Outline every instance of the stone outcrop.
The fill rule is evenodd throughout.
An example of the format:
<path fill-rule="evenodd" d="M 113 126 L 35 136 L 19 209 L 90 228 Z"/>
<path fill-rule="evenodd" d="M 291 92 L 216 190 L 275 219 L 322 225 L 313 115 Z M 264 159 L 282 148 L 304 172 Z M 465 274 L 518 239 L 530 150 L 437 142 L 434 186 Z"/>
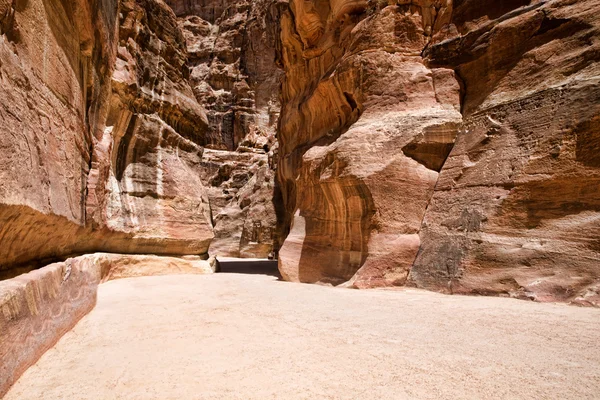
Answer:
<path fill-rule="evenodd" d="M 215 260 L 205 261 L 193 256 L 185 258 L 107 254 L 98 253 L 69 259 L 63 262 L 56 263 L 9 280 L 0 282 L 0 363 L 0 398 L 4 395 L 9 388 L 28 367 L 35 363 L 40 356 L 51 347 L 85 315 L 96 305 L 97 286 L 102 282 L 128 277 L 151 276 L 170 274 L 211 274 L 214 270 Z"/>
<path fill-rule="evenodd" d="M 455 4 L 450 23 L 437 35 L 424 53 L 430 66 L 454 68 L 464 83 L 463 113 L 464 119 L 453 150 L 443 168 L 421 231 L 422 247 L 410 277 L 418 286 L 456 293 L 504 294 L 543 301 L 575 301 L 600 305 L 600 146 L 600 41 L 599 3 L 595 1 L 558 1 L 546 2 L 485 2 L 463 1 Z"/>
<path fill-rule="evenodd" d="M 360 287 L 407 284 L 445 292 L 505 295 L 542 301 L 567 301 L 598 305 L 600 252 L 598 246 L 600 190 L 597 135 L 599 108 L 598 1 L 499 2 L 463 1 L 291 1 L 290 11 L 281 19 L 284 69 L 278 174 L 285 210 L 282 227 L 284 243 L 280 253 L 280 270 L 287 280 L 340 283 Z"/>
<path fill-rule="evenodd" d="M 239 242 L 226 255 L 266 256 L 272 251 L 275 221 L 272 199 L 274 164 L 268 162 L 276 148 L 274 136 L 279 107 L 277 101 L 278 70 L 275 64 L 277 28 L 267 29 L 267 22 L 276 17 L 277 7 L 270 8 L 270 2 L 241 5 L 234 2 L 210 5 L 217 17 L 206 17 L 211 25 L 209 38 L 192 26 L 192 16 L 179 18 L 162 0 L 78 1 L 71 5 L 35 0 L 0 2 L 0 63 L 1 97 L 0 112 L 4 133 L 0 139 L 0 153 L 5 164 L 0 170 L 0 270 L 17 267 L 14 274 L 73 254 L 103 251 L 122 253 L 196 255 L 207 253 L 213 237 L 213 221 L 236 219 L 235 227 L 219 226 L 219 239 Z M 219 171 L 229 168 L 223 164 L 214 169 L 215 158 L 204 158 L 204 146 L 232 151 L 229 163 L 246 178 L 231 184 L 224 182 L 221 194 L 206 191 Z M 208 84 L 220 99 L 216 100 L 201 90 Z M 211 60 L 208 74 L 202 75 L 205 66 L 204 51 Z M 230 216 L 217 216 L 229 203 Z M 222 78 L 229 91 L 215 84 Z M 242 199 L 230 194 L 242 189 Z M 215 203 L 216 215 L 211 215 L 211 202 Z M 244 150 L 254 154 L 249 162 Z"/>
<path fill-rule="evenodd" d="M 285 1 L 262 0 L 258 1 L 205 0 L 185 1 L 167 0 L 179 18 L 179 23 L 184 35 L 189 56 L 190 84 L 199 103 L 206 107 L 209 127 L 205 146 L 214 150 L 205 151 L 203 181 L 208 188 L 215 237 L 209 252 L 222 256 L 241 257 L 266 257 L 273 252 L 276 221 L 273 199 L 275 168 L 274 157 L 277 147 L 275 137 L 280 107 L 278 98 L 281 72 L 276 63 L 279 35 L 278 17 L 287 6 Z"/>
<path fill-rule="evenodd" d="M 110 79 L 116 55 L 117 27 L 117 3 L 109 1 L 79 0 L 68 3 L 42 0 L 18 1 L 0 0 L 0 155 L 2 166 L 0 173 L 0 269 L 35 259 L 43 259 L 74 250 L 81 227 L 85 225 L 85 195 L 93 142 L 93 133 L 102 128 L 102 106 L 110 91 Z"/>
<path fill-rule="evenodd" d="M 112 80 L 112 94 L 109 102 L 105 129 L 95 140 L 87 204 L 88 223 L 94 229 L 104 229 L 109 237 L 112 232 L 128 235 L 128 241 L 109 241 L 100 247 L 104 250 L 127 253 L 190 254 L 206 254 L 213 235 L 208 198 L 200 177 L 202 170 L 201 164 L 208 123 L 203 107 L 196 100 L 188 83 L 187 56 L 183 35 L 171 9 L 160 0 L 129 0 L 120 2 L 120 23 L 117 59 Z"/>
<path fill-rule="evenodd" d="M 236 152 L 206 149 L 203 158 L 203 173 L 201 177 L 206 184 L 210 201 L 215 235 L 209 250 L 210 254 L 228 257 L 255 258 L 267 258 L 273 251 L 274 235 L 277 221 L 273 205 L 274 175 L 272 157 L 260 150 L 254 151 Z"/>
<path fill-rule="evenodd" d="M 594 0 L 509 1 L 441 0 L 184 0 L 75 0 L 70 3 L 42 0 L 0 0 L 0 159 L 0 273 L 6 277 L 77 254 L 98 252 L 192 256 L 264 257 L 279 253 L 281 276 L 292 281 L 337 283 L 362 288 L 404 284 L 451 293 L 495 294 L 545 301 L 555 300 L 597 305 L 600 301 L 600 163 L 599 18 L 600 4 Z"/>
<path fill-rule="evenodd" d="M 282 18 L 283 61 L 286 73 L 282 91 L 283 106 L 280 125 L 279 178 L 290 232 L 279 254 L 280 270 L 285 279 L 307 282 L 325 281 L 337 284 L 350 280 L 358 287 L 404 285 L 420 245 L 420 226 L 438 178 L 439 171 L 451 148 L 460 122 L 460 85 L 452 69 L 428 67 L 420 54 L 429 41 L 434 21 L 430 15 L 438 9 L 427 2 L 380 8 L 365 1 L 348 1 L 314 2 L 290 1 L 291 12 Z"/>

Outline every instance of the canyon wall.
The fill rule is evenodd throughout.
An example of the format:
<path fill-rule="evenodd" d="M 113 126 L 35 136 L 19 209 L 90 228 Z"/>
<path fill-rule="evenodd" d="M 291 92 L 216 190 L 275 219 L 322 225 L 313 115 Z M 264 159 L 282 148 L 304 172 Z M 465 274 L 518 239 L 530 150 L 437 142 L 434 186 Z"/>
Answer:
<path fill-rule="evenodd" d="M 600 3 L 596 1 L 562 1 L 543 2 L 516 1 L 505 3 L 465 1 L 456 2 L 448 28 L 438 34 L 424 53 L 429 64 L 456 69 L 464 85 L 463 111 L 464 119 L 453 150 L 442 171 L 421 231 L 422 245 L 410 277 L 419 286 L 446 290 L 454 293 L 509 294 L 518 297 L 545 300 L 600 303 L 600 85 Z"/>
<path fill-rule="evenodd" d="M 0 270 L 35 259 L 43 259 L 74 251 L 86 220 L 85 207 L 86 190 L 94 133 L 103 129 L 102 107 L 110 93 L 112 67 L 116 58 L 117 26 L 117 3 L 113 1 L 82 0 L 69 2 L 38 0 L 23 1 L 1 0 L 0 5 L 0 114 L 2 133 L 0 137 L 0 158 L 3 163 L 0 174 Z"/>
<path fill-rule="evenodd" d="M 267 0 L 235 2 L 231 0 L 79 0 L 72 2 L 40 0 L 0 0 L 0 158 L 0 273 L 9 276 L 70 255 L 99 251 L 138 254 L 262 257 L 278 253 L 282 277 L 292 281 L 337 283 L 360 288 L 407 285 L 452 293 L 475 293 L 596 304 L 600 301 L 600 176 L 598 14 L 600 4 L 593 0 L 478 2 L 471 0 Z"/>
<path fill-rule="evenodd" d="M 206 107 L 209 126 L 206 147 L 212 149 L 205 152 L 203 181 L 207 188 L 211 206 L 215 237 L 210 248 L 211 254 L 236 257 L 266 257 L 272 254 L 276 231 L 276 216 L 272 200 L 275 187 L 275 155 L 278 147 L 275 138 L 280 107 L 278 94 L 282 72 L 277 65 L 279 38 L 279 16 L 287 7 L 287 1 L 263 0 L 257 1 L 201 0 L 187 1 L 167 0 L 179 18 L 179 24 L 184 34 L 189 56 L 190 83 L 197 101 Z"/>
<path fill-rule="evenodd" d="M 598 158 L 599 78 L 598 1 L 517 1 L 503 2 L 414 0 L 410 1 L 290 1 L 290 11 L 281 18 L 284 69 L 278 174 L 284 207 L 280 269 L 285 278 L 294 281 L 342 283 L 356 287 L 411 285 L 444 292 L 507 295 L 544 301 L 573 301 L 586 304 L 599 304 L 600 267 L 599 228 L 600 180 Z"/>
<path fill-rule="evenodd" d="M 206 255 L 216 233 L 214 252 L 223 255 L 267 257 L 272 251 L 276 220 L 273 206 L 275 131 L 278 114 L 277 88 L 280 72 L 275 64 L 277 39 L 277 3 L 197 2 L 207 7 L 206 22 L 193 14 L 178 17 L 163 0 L 79 0 L 71 4 L 41 0 L 0 0 L 0 118 L 2 122 L 0 154 L 4 164 L 0 171 L 0 271 L 12 269 L 15 273 L 72 255 L 97 251 L 148 254 Z M 216 149 L 205 157 L 204 148 Z M 226 152 L 215 157 L 215 150 Z"/>

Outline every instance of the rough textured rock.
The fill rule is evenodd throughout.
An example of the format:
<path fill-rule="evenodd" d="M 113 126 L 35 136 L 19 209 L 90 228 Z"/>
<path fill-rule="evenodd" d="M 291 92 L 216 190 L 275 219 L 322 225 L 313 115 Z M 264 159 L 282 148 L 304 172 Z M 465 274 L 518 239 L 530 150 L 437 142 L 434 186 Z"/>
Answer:
<path fill-rule="evenodd" d="M 455 4 L 450 23 L 425 53 L 430 65 L 455 68 L 464 83 L 463 113 L 464 119 L 455 146 L 443 169 L 421 231 L 422 246 L 410 278 L 418 286 L 458 293 L 507 294 L 511 296 L 546 301 L 571 301 L 599 305 L 600 271 L 600 70 L 600 2 L 590 1 L 513 2 L 507 3 L 463 1 Z"/>
<path fill-rule="evenodd" d="M 222 256 L 265 257 L 272 253 L 275 236 L 276 217 L 272 201 L 274 188 L 275 164 L 272 160 L 276 151 L 275 134 L 280 108 L 278 98 L 281 72 L 276 63 L 279 35 L 278 16 L 287 5 L 284 1 L 263 0 L 259 1 L 170 1 L 166 1 L 179 17 L 189 56 L 190 83 L 197 100 L 206 107 L 209 124 L 206 146 L 216 150 L 205 153 L 203 181 L 209 193 L 215 237 L 209 252 Z"/>
<path fill-rule="evenodd" d="M 91 155 L 92 135 L 102 124 L 101 107 L 110 90 L 110 77 L 116 54 L 117 1 L 76 0 L 69 3 L 43 0 L 18 1 L 0 0 L 0 158 L 3 164 L 0 173 L 0 269 L 35 258 L 40 259 L 72 250 L 79 228 L 85 224 L 85 195 Z"/>
<path fill-rule="evenodd" d="M 172 274 L 208 274 L 213 272 L 214 260 L 205 261 L 195 257 L 186 257 L 182 258 L 109 254 L 98 253 L 70 259 L 64 262 L 56 263 L 9 280 L 0 282 L 0 359 L 0 397 L 2 397 L 23 372 L 30 366 L 63 335 L 94 307 L 96 300 L 97 287 L 101 282 L 128 277 L 153 276 Z"/>
<path fill-rule="evenodd" d="M 101 251 L 125 253 L 264 257 L 279 250 L 281 273 L 285 279 L 369 287 L 407 284 L 445 292 L 496 294 L 546 301 L 555 300 L 597 305 L 600 297 L 600 167 L 599 4 L 594 0 L 509 1 L 439 0 L 267 0 L 235 2 L 231 0 L 77 0 L 70 3 L 42 0 L 0 0 L 0 159 L 0 271 L 9 276 L 69 255 Z"/>
<path fill-rule="evenodd" d="M 290 1 L 291 12 L 282 18 L 283 62 L 286 74 L 282 90 L 283 104 L 280 127 L 279 174 L 289 234 L 279 254 L 281 272 L 285 279 L 306 282 L 322 281 L 340 283 L 350 280 L 358 287 L 404 284 L 420 245 L 419 233 L 421 222 L 438 178 L 438 172 L 451 148 L 460 120 L 460 87 L 452 69 L 431 69 L 425 65 L 421 52 L 429 41 L 433 22 L 427 15 L 437 8 L 427 1 L 381 8 L 364 1 L 338 1 L 322 2 Z"/>
<path fill-rule="evenodd" d="M 209 251 L 211 255 L 248 258 L 265 258 L 272 254 L 276 222 L 276 217 L 273 205 L 274 177 L 270 156 L 261 151 L 233 152 L 206 149 L 204 153 L 202 179 L 206 184 L 212 212 L 215 237 L 211 243 Z"/>
<path fill-rule="evenodd" d="M 172 10 L 161 1 L 152 0 L 121 1 L 118 55 L 112 81 L 112 89 L 105 129 L 96 139 L 90 177 L 87 207 L 88 223 L 94 228 L 125 234 L 132 239 L 107 243 L 101 248 L 116 252 L 132 253 L 205 254 L 213 235 L 208 201 L 204 187 L 200 179 L 202 152 L 208 125 L 204 110 L 196 100 L 187 79 L 187 55 L 182 33 Z"/>
<path fill-rule="evenodd" d="M 215 246 L 222 255 L 245 255 L 265 257 L 273 250 L 275 216 L 270 200 L 274 186 L 274 163 L 268 161 L 276 150 L 275 131 L 279 111 L 278 92 L 280 73 L 275 62 L 279 42 L 277 16 L 286 4 L 272 1 L 248 2 L 186 2 L 186 10 L 171 2 L 180 19 L 163 0 L 80 0 L 71 5 L 35 0 L 30 2 L 0 1 L 0 73 L 2 101 L 0 115 L 6 131 L 0 140 L 0 151 L 7 164 L 0 170 L 0 270 L 20 266 L 26 269 L 74 254 L 101 251 L 125 253 L 194 255 L 207 253 L 213 234 L 212 222 L 224 221 L 219 227 L 219 239 L 230 244 Z M 215 158 L 202 158 L 205 146 L 233 152 L 229 160 L 248 184 L 227 208 L 229 215 L 222 214 L 226 204 L 213 206 L 217 213 L 212 216 L 210 201 L 233 200 L 227 183 L 219 195 L 213 189 L 210 199 L 205 186 L 210 186 Z M 244 152 L 256 153 L 249 162 Z"/>
<path fill-rule="evenodd" d="M 209 146 L 216 149 L 235 150 L 241 144 L 260 148 L 273 145 L 276 125 L 279 112 L 278 95 L 280 72 L 275 65 L 277 39 L 277 7 L 274 1 L 202 1 L 180 2 L 168 0 L 179 17 L 185 37 L 189 55 L 190 81 L 199 102 L 207 107 L 210 127 Z"/>
<path fill-rule="evenodd" d="M 598 15 L 600 4 L 596 1 L 512 1 L 508 2 L 454 1 L 291 1 L 289 13 L 281 17 L 284 73 L 278 173 L 285 211 L 282 223 L 282 238 L 287 237 L 280 252 L 280 270 L 286 279 L 308 282 L 325 281 L 363 287 L 406 284 L 454 293 L 500 294 L 545 301 L 568 301 L 597 305 L 600 276 L 599 220 L 600 184 L 598 153 L 599 86 Z"/>

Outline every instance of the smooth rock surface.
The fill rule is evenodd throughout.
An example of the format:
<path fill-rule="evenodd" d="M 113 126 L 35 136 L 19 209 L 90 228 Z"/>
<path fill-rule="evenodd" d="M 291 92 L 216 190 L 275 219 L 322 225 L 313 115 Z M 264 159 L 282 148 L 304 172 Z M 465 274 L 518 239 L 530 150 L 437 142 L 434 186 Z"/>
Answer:
<path fill-rule="evenodd" d="M 27 371 L 4 399 L 83 399 L 296 399 L 319 398 L 344 399 L 368 398 L 389 399 L 499 399 L 503 398 L 596 399 L 600 385 L 600 348 L 597 343 L 600 326 L 600 310 L 495 298 L 449 296 L 412 289 L 358 291 L 283 282 L 261 275 L 216 274 L 208 276 L 171 276 L 125 279 L 100 285 L 97 307 Z"/>

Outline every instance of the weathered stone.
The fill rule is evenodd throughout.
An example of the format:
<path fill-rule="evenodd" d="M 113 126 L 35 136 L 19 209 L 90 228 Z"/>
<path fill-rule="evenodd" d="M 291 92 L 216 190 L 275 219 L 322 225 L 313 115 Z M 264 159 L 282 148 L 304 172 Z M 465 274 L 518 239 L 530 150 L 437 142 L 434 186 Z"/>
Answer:
<path fill-rule="evenodd" d="M 411 273 L 411 281 L 417 286 L 456 293 L 505 294 L 542 301 L 578 301 L 598 304 L 594 292 L 600 278 L 600 171 L 597 159 L 600 100 L 599 80 L 600 72 L 600 44 L 593 40 L 600 32 L 600 24 L 597 17 L 600 7 L 596 1 L 559 1 L 529 5 L 528 1 L 504 3 L 467 1 L 457 4 L 452 14 L 450 30 L 461 34 L 446 35 L 435 41 L 425 52 L 430 65 L 455 68 L 465 85 L 463 104 L 464 122 L 450 157 L 444 166 L 421 231 L 422 247 Z"/>
<path fill-rule="evenodd" d="M 278 174 L 285 211 L 281 226 L 284 243 L 280 253 L 280 269 L 285 279 L 307 282 L 324 281 L 362 287 L 409 284 L 445 292 L 499 294 L 542 301 L 575 301 L 585 305 L 596 301 L 600 259 L 598 215 L 600 200 L 598 149 L 598 42 L 598 4 L 594 1 L 512 2 L 446 1 L 291 1 L 290 12 L 281 18 L 284 71 Z"/>
<path fill-rule="evenodd" d="M 19 1 L 0 0 L 0 157 L 2 164 L 0 171 L 0 270 L 19 263 L 51 257 L 73 251 L 76 246 L 80 227 L 85 224 L 85 196 L 94 131 L 102 130 L 103 119 L 101 109 L 110 89 L 110 77 L 116 56 L 117 26 L 117 1 L 78 0 L 69 3 L 41 0 Z"/>
<path fill-rule="evenodd" d="M 404 283 L 418 251 L 420 225 L 437 180 L 439 170 L 451 148 L 461 118 L 459 85 L 452 70 L 432 70 L 426 67 L 420 54 L 428 42 L 430 23 L 419 14 L 423 6 L 390 6 L 382 9 L 368 8 L 366 2 L 331 2 L 329 7 L 317 7 L 316 2 L 291 1 L 291 13 L 282 18 L 283 62 L 286 73 L 282 91 L 283 103 L 280 131 L 279 174 L 290 232 L 279 254 L 280 269 L 285 279 L 307 282 L 325 281 L 339 284 L 352 279 L 354 285 L 360 287 L 381 286 Z"/>
<path fill-rule="evenodd" d="M 281 72 L 276 65 L 277 49 L 279 41 L 278 16 L 286 6 L 285 2 L 268 0 L 254 1 L 201 1 L 181 2 L 169 0 L 168 3 L 179 17 L 189 55 L 190 84 L 198 101 L 207 108 L 209 127 L 206 146 L 215 150 L 204 152 L 202 179 L 209 193 L 215 237 L 210 248 L 212 254 L 237 257 L 266 257 L 273 252 L 276 217 L 272 201 L 274 188 L 274 163 L 270 162 L 276 149 L 275 133 L 280 109 L 278 97 Z"/>
<path fill-rule="evenodd" d="M 274 173 L 269 162 L 270 156 L 261 151 L 237 152 L 213 150 L 206 149 L 204 153 L 202 179 L 207 187 L 213 219 L 215 237 L 211 244 L 209 251 L 211 255 L 229 257 L 258 258 L 267 258 L 273 251 L 276 217 L 273 205 Z"/>

